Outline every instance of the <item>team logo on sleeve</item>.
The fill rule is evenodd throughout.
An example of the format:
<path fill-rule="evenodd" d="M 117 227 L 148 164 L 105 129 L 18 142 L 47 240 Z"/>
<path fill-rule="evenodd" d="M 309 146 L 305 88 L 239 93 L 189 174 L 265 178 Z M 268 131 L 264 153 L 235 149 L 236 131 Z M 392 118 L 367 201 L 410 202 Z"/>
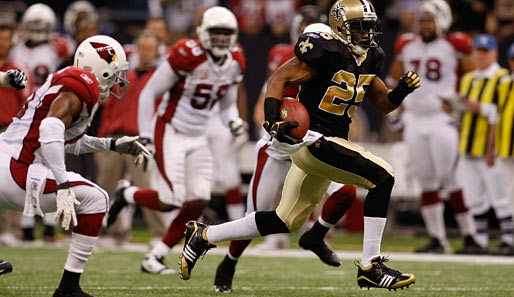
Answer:
<path fill-rule="evenodd" d="M 300 52 L 303 54 L 307 52 L 308 50 L 313 48 L 313 44 L 311 43 L 310 42 L 310 38 L 307 38 L 307 40 L 302 41 L 299 45 Z"/>
<path fill-rule="evenodd" d="M 94 42 L 90 42 L 90 43 L 96 50 L 100 57 L 105 60 L 108 64 L 113 61 L 115 61 L 117 56 L 116 57 L 115 51 L 112 47 L 112 46 L 102 43 Z"/>

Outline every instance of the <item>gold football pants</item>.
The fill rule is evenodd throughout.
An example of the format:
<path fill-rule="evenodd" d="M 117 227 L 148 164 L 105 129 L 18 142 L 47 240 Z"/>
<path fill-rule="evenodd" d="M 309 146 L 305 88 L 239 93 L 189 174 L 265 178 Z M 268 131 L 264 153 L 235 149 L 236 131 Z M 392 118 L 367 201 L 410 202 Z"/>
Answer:
<path fill-rule="evenodd" d="M 380 216 L 387 212 L 387 206 L 394 181 L 394 173 L 392 168 L 387 162 L 368 151 L 364 148 L 349 141 L 338 137 L 323 137 L 311 146 L 302 148 L 290 157 L 293 163 L 287 175 L 283 188 L 281 200 L 276 210 L 277 215 L 286 225 L 291 232 L 297 230 L 304 224 L 315 207 L 322 199 L 331 181 L 359 186 L 370 190 L 366 200 L 374 200 L 376 211 L 372 209 L 373 217 L 375 212 Z"/>

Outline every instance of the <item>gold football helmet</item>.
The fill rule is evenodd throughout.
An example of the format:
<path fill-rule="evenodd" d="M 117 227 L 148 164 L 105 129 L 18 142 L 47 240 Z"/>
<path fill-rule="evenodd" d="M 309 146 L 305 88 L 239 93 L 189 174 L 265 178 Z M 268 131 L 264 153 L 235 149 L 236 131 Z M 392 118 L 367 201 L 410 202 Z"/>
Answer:
<path fill-rule="evenodd" d="M 329 22 L 331 28 L 339 40 L 346 44 L 351 50 L 355 54 L 359 56 L 365 54 L 370 47 L 378 47 L 379 43 L 378 37 L 383 33 L 379 29 L 379 22 L 373 5 L 367 0 L 338 0 L 333 5 L 330 11 Z"/>

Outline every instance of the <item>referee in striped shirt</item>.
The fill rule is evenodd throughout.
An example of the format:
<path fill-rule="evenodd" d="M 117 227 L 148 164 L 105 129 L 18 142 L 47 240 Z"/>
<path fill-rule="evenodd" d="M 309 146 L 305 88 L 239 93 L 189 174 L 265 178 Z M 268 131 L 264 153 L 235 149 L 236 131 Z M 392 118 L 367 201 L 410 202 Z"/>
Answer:
<path fill-rule="evenodd" d="M 511 72 L 511 80 L 507 97 L 506 102 L 503 106 L 499 126 L 500 124 L 500 136 L 498 150 L 498 155 L 502 158 L 503 162 L 504 172 L 507 183 L 508 194 L 513 208 L 514 210 L 514 43 L 512 43 L 507 52 L 507 56 L 510 70 Z"/>
<path fill-rule="evenodd" d="M 499 111 L 505 102 L 510 81 L 508 70 L 500 67 L 497 62 L 497 43 L 491 35 L 481 34 L 476 37 L 474 41 L 473 59 L 476 64 L 476 70 L 465 74 L 461 79 L 459 94 L 464 97 L 467 110 L 462 114 L 459 151 L 461 155 L 460 162 L 460 173 L 467 204 L 474 216 L 477 228 L 476 241 L 486 250 L 488 246 L 488 212 L 492 207 L 500 223 L 501 234 L 501 244 L 494 250 L 493 254 L 514 255 L 514 246 L 512 212 L 502 165 L 496 154 L 496 141 L 499 137 L 499 130 L 496 125 L 499 119 Z"/>

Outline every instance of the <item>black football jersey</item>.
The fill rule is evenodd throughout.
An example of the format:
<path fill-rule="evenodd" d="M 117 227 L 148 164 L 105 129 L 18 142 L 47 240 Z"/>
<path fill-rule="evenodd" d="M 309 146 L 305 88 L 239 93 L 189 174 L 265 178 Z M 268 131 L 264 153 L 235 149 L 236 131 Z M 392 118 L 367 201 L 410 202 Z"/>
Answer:
<path fill-rule="evenodd" d="M 355 57 L 343 43 L 331 35 L 324 33 L 307 33 L 301 35 L 295 47 L 295 54 L 300 60 L 316 70 L 318 74 L 309 81 L 301 85 L 299 95 L 299 100 L 307 109 L 310 119 L 310 129 L 321 133 L 326 136 L 335 136 L 347 139 L 351 119 L 364 97 L 366 91 L 374 77 L 379 75 L 383 72 L 384 54 L 382 48 L 370 48 L 362 61 Z"/>

